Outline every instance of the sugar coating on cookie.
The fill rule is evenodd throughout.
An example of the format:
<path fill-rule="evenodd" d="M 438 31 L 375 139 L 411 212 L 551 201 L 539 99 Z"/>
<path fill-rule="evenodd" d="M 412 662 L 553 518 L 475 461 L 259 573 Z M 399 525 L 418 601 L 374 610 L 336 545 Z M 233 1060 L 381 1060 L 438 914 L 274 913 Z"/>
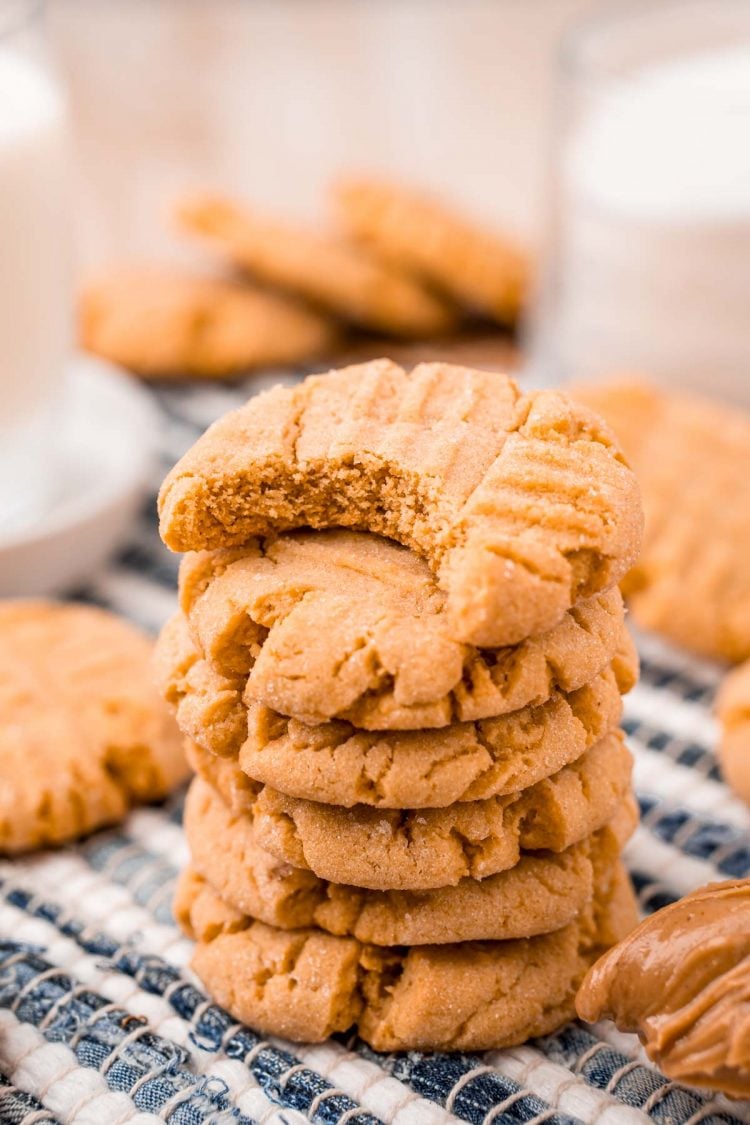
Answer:
<path fill-rule="evenodd" d="M 81 295 L 78 314 L 83 347 L 146 377 L 194 376 L 220 378 L 255 368 L 303 363 L 331 352 L 337 335 L 331 322 L 288 298 L 225 279 L 193 276 L 167 270 L 130 267 L 90 281 Z"/>
<path fill-rule="evenodd" d="M 477 1050 L 505 1047 L 554 1030 L 573 1016 L 575 993 L 586 970 L 602 951 L 629 931 L 637 921 L 636 903 L 623 868 L 618 864 L 603 881 L 590 905 L 569 925 L 548 935 L 502 942 L 475 942 L 402 948 L 381 948 L 312 928 L 288 931 L 264 924 L 226 904 L 197 874 L 181 880 L 174 912 L 185 933 L 198 942 L 192 966 L 214 998 L 236 1018 L 266 1033 L 314 1043 L 356 1024 L 360 1034 L 375 1050 Z"/>
<path fill-rule="evenodd" d="M 401 889 L 425 890 L 453 885 L 469 875 L 480 880 L 516 865 L 523 851 L 543 849 L 560 852 L 600 829 L 611 819 L 629 791 L 632 760 L 619 731 L 608 735 L 569 766 L 522 792 L 483 800 L 456 804 L 444 809 L 384 810 L 359 805 L 349 809 L 286 796 L 269 787 L 250 782 L 233 761 L 216 757 L 192 744 L 189 751 L 191 764 L 201 777 L 220 792 L 225 801 L 251 821 L 254 840 L 276 858 L 299 868 L 310 869 L 323 880 L 377 890 Z"/>
<path fill-rule="evenodd" d="M 615 431 L 640 481 L 646 516 L 643 552 L 622 585 L 637 623 L 707 657 L 739 661 L 750 658 L 750 466 L 750 415 L 711 399 L 680 392 L 664 391 L 632 379 L 577 386 L 570 393 L 603 415 Z"/>
<path fill-rule="evenodd" d="M 233 546 L 302 526 L 321 528 L 340 526 L 375 532 L 409 547 L 426 559 L 447 595 L 446 609 L 454 639 L 483 647 L 502 647 L 554 628 L 573 605 L 616 584 L 637 558 L 643 519 L 637 485 L 607 427 L 595 415 L 554 390 L 523 395 L 509 377 L 439 364 L 422 364 L 409 374 L 385 359 L 311 378 L 292 388 L 277 387 L 216 422 L 166 477 L 160 495 L 161 535 L 170 548 L 181 551 Z"/>
<path fill-rule="evenodd" d="M 515 324 L 529 295 L 530 271 L 529 257 L 513 238 L 487 229 L 465 217 L 432 195 L 382 180 L 348 178 L 335 183 L 332 194 L 338 221 L 349 235 L 386 261 L 399 266 L 422 278 L 463 305 L 505 324 Z"/>
<path fill-rule="evenodd" d="M 290 795 L 348 807 L 359 804 L 385 809 L 446 807 L 450 804 L 504 795 L 529 787 L 579 758 L 584 752 L 616 727 L 623 711 L 616 673 L 608 668 L 591 683 L 571 694 L 557 693 L 544 704 L 478 723 L 457 724 L 439 731 L 363 733 L 342 722 L 309 727 L 280 715 L 257 703 L 248 708 L 248 736 L 237 754 L 239 767 L 252 778 Z"/>
<path fill-rule="evenodd" d="M 544 704 L 523 708 L 508 715 L 475 723 L 459 723 L 437 730 L 397 732 L 365 732 L 341 721 L 308 726 L 251 701 L 247 706 L 242 702 L 239 685 L 212 672 L 206 661 L 195 660 L 187 635 L 179 619 L 165 633 L 159 649 L 163 691 L 174 707 L 181 729 L 210 753 L 235 760 L 247 775 L 292 796 L 349 807 L 357 803 L 382 808 L 444 807 L 457 801 L 469 801 L 519 791 L 539 781 L 575 760 L 618 725 L 622 711 L 621 693 L 632 686 L 638 666 L 631 644 L 588 684 L 572 693 L 555 692 Z M 174 655 L 175 651 L 188 654 L 183 663 Z"/>
<path fill-rule="evenodd" d="M 595 869 L 598 873 L 615 863 L 638 818 L 632 800 L 616 813 L 615 820 L 593 835 L 559 853 L 536 853 L 523 856 L 514 868 L 480 881 L 467 877 L 454 886 L 428 891 L 374 891 L 326 882 L 305 869 L 294 868 L 264 851 L 255 841 L 252 824 L 244 814 L 234 812 L 210 786 L 196 778 L 187 796 L 184 823 L 193 868 L 229 905 L 267 924 L 290 929 L 312 926 L 381 946 L 429 944 L 475 940 L 504 940 L 550 932 L 572 922 L 593 896 Z"/>
<path fill-rule="evenodd" d="M 397 730 L 442 727 L 453 722 L 484 719 L 546 701 L 557 687 L 572 692 L 599 674 L 623 644 L 624 616 L 620 592 L 616 587 L 572 607 L 552 630 L 503 649 L 477 649 L 452 637 L 444 597 L 424 559 L 390 541 L 361 532 L 332 531 L 288 533 L 268 543 L 255 542 L 246 548 L 186 554 L 180 569 L 181 604 L 199 651 L 223 677 L 241 679 L 243 696 L 309 725 L 339 718 L 365 730 Z"/>
<path fill-rule="evenodd" d="M 716 703 L 716 710 L 721 729 L 718 753 L 724 778 L 739 797 L 750 805 L 750 661 L 728 673 L 720 687 Z"/>
<path fill-rule="evenodd" d="M 36 601 L 11 601 L 0 604 L 0 761 L 3 770 L 0 791 L 0 852 L 11 853 L 61 843 L 123 818 L 132 805 L 162 798 L 188 774 L 180 733 L 154 685 L 150 663 L 152 645 L 149 639 L 133 626 L 107 612 L 88 606 Z"/>
<path fill-rule="evenodd" d="M 446 301 L 400 269 L 383 263 L 361 248 L 324 231 L 318 231 L 267 217 L 250 206 L 219 196 L 204 194 L 182 199 L 176 210 L 178 224 L 184 232 L 198 237 L 258 281 L 298 295 L 355 325 L 395 335 L 418 337 L 442 333 L 453 326 L 456 316 Z"/>
<path fill-rule="evenodd" d="M 627 794 L 632 766 L 631 756 L 617 735 L 609 735 L 570 766 L 519 794 L 453 805 L 446 809 L 376 810 L 363 805 L 348 809 L 287 797 L 265 786 L 252 809 L 257 840 L 268 852 L 297 866 L 308 867 L 323 879 L 374 889 L 427 889 L 454 884 L 466 876 L 481 879 L 514 866 L 523 851 L 543 849 L 560 852 L 604 825 Z"/>
<path fill-rule="evenodd" d="M 156 646 L 154 664 L 157 681 L 166 700 L 174 710 L 180 730 L 218 756 L 236 756 L 247 737 L 248 723 L 247 712 L 242 699 L 242 686 L 236 677 L 230 678 L 222 676 L 206 661 L 201 659 L 182 615 L 177 614 L 162 627 Z"/>

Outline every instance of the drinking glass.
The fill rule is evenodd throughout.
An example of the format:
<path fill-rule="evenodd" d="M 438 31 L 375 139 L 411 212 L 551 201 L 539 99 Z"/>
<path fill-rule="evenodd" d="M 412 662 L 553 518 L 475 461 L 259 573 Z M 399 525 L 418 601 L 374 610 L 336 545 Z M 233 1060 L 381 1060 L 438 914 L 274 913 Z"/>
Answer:
<path fill-rule="evenodd" d="M 4 0 L 0 8 L 0 537 L 34 522 L 54 500 L 55 441 L 64 370 L 71 339 L 72 280 L 71 271 L 71 224 L 68 194 L 66 116 L 64 101 L 46 52 L 42 4 L 32 0 Z"/>
<path fill-rule="evenodd" d="M 750 6 L 743 0 L 651 0 L 647 3 L 619 4 L 575 27 L 563 47 L 559 67 L 547 251 L 531 346 L 533 374 L 547 382 L 637 372 L 660 382 L 710 392 L 750 405 Z"/>

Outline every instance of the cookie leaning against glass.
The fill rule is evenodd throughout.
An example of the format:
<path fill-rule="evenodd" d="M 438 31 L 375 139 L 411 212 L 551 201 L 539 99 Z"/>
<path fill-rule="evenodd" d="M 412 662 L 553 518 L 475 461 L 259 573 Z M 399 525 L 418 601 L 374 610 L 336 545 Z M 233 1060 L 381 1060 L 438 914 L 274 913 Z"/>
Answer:
<path fill-rule="evenodd" d="M 513 325 L 518 321 L 526 304 L 531 285 L 532 265 L 524 249 L 506 234 L 485 229 L 430 194 L 388 181 L 362 178 L 347 178 L 334 185 L 331 194 L 338 222 L 350 237 L 382 260 L 403 269 L 449 296 L 458 303 L 504 325 Z"/>
<path fill-rule="evenodd" d="M 189 743 L 189 758 L 198 775 L 185 818 L 193 865 L 178 893 L 177 916 L 197 945 L 195 967 L 214 996 L 264 1031 L 315 1040 L 354 1024 L 376 1048 L 503 1046 L 558 1026 L 573 1014 L 573 996 L 590 961 L 635 923 L 633 898 L 618 857 L 633 822 L 629 755 L 617 730 L 621 693 L 633 685 L 637 664 L 614 585 L 639 545 L 640 511 L 633 477 L 599 420 L 555 394 L 523 396 L 507 377 L 428 364 L 409 375 L 385 361 L 307 381 L 290 393 L 275 390 L 217 425 L 171 473 L 161 496 L 163 525 L 169 545 L 201 549 L 182 564 L 180 613 L 165 629 L 159 647 L 160 679 Z M 447 988 L 457 1002 L 441 1015 L 435 1001 Z M 508 992 L 520 972 L 526 985 Z M 287 534 L 308 524 L 321 530 Z"/>
<path fill-rule="evenodd" d="M 373 256 L 368 251 L 333 234 L 263 214 L 250 205 L 226 197 L 202 193 L 181 200 L 176 209 L 176 223 L 183 232 L 202 241 L 220 257 L 263 286 L 294 295 L 345 322 L 390 335 L 418 338 L 444 333 L 455 326 L 457 318 L 453 306 L 412 275 Z"/>

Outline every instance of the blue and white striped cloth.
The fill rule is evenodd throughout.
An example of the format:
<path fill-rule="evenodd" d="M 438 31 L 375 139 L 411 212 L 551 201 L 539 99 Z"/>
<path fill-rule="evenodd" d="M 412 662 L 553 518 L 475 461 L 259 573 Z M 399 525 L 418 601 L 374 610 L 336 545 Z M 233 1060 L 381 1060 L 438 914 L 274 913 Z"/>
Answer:
<path fill-rule="evenodd" d="M 313 1047 L 264 1039 L 213 1004 L 187 967 L 192 949 L 172 923 L 170 903 L 176 875 L 188 857 L 180 826 L 182 794 L 157 809 L 138 810 L 121 827 L 99 833 L 70 849 L 0 864 L 0 1123 L 74 1122 L 78 1125 L 126 1125 L 249 1122 L 334 1125 L 439 1125 L 451 1121 L 504 1125 L 523 1123 L 642 1125 L 650 1119 L 668 1125 L 726 1125 L 750 1121 L 750 1103 L 738 1103 L 668 1081 L 649 1063 L 636 1039 L 611 1027 L 571 1024 L 558 1033 L 519 1048 L 482 1055 L 378 1055 L 356 1039 L 343 1036 Z M 722 784 L 714 755 L 715 731 L 709 708 L 721 671 L 672 650 L 652 637 L 641 637 L 642 681 L 626 702 L 626 727 L 636 758 L 635 782 L 644 819 L 626 855 L 644 911 L 652 911 L 711 879 L 750 875 L 750 813 Z M 151 495 L 124 551 L 79 594 L 156 630 L 174 607 L 177 560 L 159 544 Z M 153 485 L 209 422 L 265 384 L 257 379 L 242 387 L 171 387 L 155 392 L 164 417 L 162 460 Z"/>

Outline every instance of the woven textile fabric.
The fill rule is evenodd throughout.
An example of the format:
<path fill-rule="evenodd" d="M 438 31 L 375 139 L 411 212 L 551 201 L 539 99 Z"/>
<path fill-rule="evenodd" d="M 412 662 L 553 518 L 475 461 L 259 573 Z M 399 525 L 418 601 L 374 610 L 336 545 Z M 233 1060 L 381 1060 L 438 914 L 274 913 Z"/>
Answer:
<path fill-rule="evenodd" d="M 170 907 L 175 878 L 188 857 L 181 829 L 182 793 L 162 807 L 136 811 L 123 826 L 99 833 L 71 848 L 0 865 L 0 1123 L 74 1122 L 81 1125 L 240 1123 L 319 1123 L 323 1125 L 438 1125 L 450 1121 L 504 1125 L 523 1123 L 641 1125 L 649 1120 L 671 1125 L 726 1125 L 750 1121 L 750 1103 L 737 1103 L 670 1082 L 649 1063 L 634 1037 L 620 1034 L 610 1025 L 571 1024 L 556 1034 L 515 1049 L 481 1055 L 378 1055 L 351 1036 L 313 1047 L 266 1040 L 213 1004 L 188 968 L 192 948 L 173 925 Z M 626 728 L 636 759 L 635 779 L 643 820 L 625 855 L 645 913 L 711 880 L 750 875 L 750 813 L 723 785 L 716 765 L 711 704 L 722 671 L 670 649 L 652 637 L 638 637 L 643 665 L 641 683 L 626 701 Z M 126 548 L 75 597 L 109 607 L 155 632 L 175 606 L 177 559 L 159 544 L 155 516 L 155 491 L 164 473 L 212 420 L 273 381 L 258 378 L 240 387 L 170 387 L 155 392 L 163 417 L 161 460 L 154 473 L 154 487 Z"/>

